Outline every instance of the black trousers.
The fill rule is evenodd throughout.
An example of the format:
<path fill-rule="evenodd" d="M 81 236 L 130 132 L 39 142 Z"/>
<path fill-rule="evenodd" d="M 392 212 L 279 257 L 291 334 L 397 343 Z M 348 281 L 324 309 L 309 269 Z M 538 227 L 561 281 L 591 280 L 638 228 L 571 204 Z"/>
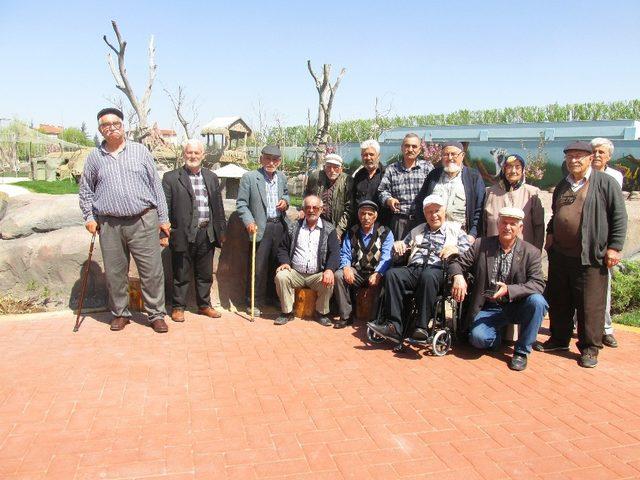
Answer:
<path fill-rule="evenodd" d="M 275 288 L 275 270 L 277 266 L 277 251 L 283 236 L 285 227 L 282 221 L 276 222 L 266 222 L 265 231 L 262 240 L 256 244 L 256 250 L 255 303 L 258 307 L 267 304 L 269 300 L 273 300 L 277 301 L 277 296 Z M 251 299 L 251 253 L 248 259 L 249 263 L 246 292 L 246 299 L 247 305 L 250 305 Z"/>
<path fill-rule="evenodd" d="M 384 304 L 383 314 L 387 320 L 393 323 L 399 333 L 404 332 L 409 312 L 404 312 L 404 297 L 407 291 L 413 291 L 419 311 L 419 315 L 415 327 L 426 328 L 429 320 L 433 315 L 434 304 L 443 282 L 443 273 L 442 268 L 418 265 L 409 265 L 411 266 L 391 268 L 384 276 L 385 283 Z"/>
<path fill-rule="evenodd" d="M 173 294 L 172 305 L 174 309 L 182 309 L 186 307 L 188 289 L 193 274 L 195 281 L 195 288 L 197 307 L 202 308 L 211 306 L 210 299 L 210 292 L 212 284 L 213 266 L 213 259 L 215 248 L 209 240 L 206 229 L 198 229 L 194 243 L 189 243 L 187 251 L 181 252 L 172 251 L 173 287 Z"/>
<path fill-rule="evenodd" d="M 545 295 L 549 305 L 551 337 L 555 341 L 568 345 L 572 336 L 574 310 L 577 318 L 578 340 L 577 345 L 581 352 L 597 355 L 602 346 L 608 277 L 607 267 L 582 266 L 580 259 L 566 256 L 552 250 L 549 253 L 549 274 Z"/>
<path fill-rule="evenodd" d="M 394 240 L 400 240 L 404 239 L 405 235 L 409 233 L 409 228 L 408 228 L 413 221 L 408 216 L 404 215 L 392 214 L 390 220 L 390 228 L 394 236 Z"/>

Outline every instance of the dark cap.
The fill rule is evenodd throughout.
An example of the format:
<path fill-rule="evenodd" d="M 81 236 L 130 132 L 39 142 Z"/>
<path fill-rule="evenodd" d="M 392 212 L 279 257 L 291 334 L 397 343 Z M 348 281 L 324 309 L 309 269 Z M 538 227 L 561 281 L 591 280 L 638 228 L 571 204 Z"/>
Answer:
<path fill-rule="evenodd" d="M 377 212 L 379 209 L 378 205 L 373 201 L 371 200 L 364 200 L 358 203 L 358 210 L 361 208 L 366 207 L 371 208 Z"/>
<path fill-rule="evenodd" d="M 121 110 L 118 109 L 113 107 L 109 107 L 101 110 L 97 113 L 97 120 L 99 121 L 100 118 L 105 115 L 109 114 L 113 114 L 117 116 L 122 120 L 124 120 L 124 116 Z"/>
<path fill-rule="evenodd" d="M 281 151 L 278 145 L 267 145 L 262 149 L 261 153 L 267 155 L 272 155 L 274 156 L 281 157 Z"/>
<path fill-rule="evenodd" d="M 565 153 L 572 150 L 582 151 L 590 153 L 590 154 L 594 152 L 590 143 L 591 142 L 583 141 L 576 141 L 571 143 L 570 143 L 564 148 L 563 152 Z"/>
<path fill-rule="evenodd" d="M 451 142 L 446 142 L 441 145 L 442 149 L 446 148 L 447 147 L 455 147 L 462 151 L 464 151 L 464 148 L 461 142 L 455 141 L 449 141 Z"/>

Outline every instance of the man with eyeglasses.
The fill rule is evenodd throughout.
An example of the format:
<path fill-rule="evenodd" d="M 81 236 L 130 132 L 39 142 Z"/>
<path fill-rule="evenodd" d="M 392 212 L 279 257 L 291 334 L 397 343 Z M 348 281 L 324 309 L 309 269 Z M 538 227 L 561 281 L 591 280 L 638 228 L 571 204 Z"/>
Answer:
<path fill-rule="evenodd" d="M 339 240 L 348 228 L 351 220 L 352 212 L 352 177 L 343 171 L 343 160 L 338 154 L 328 154 L 325 158 L 325 163 L 323 169 L 312 172 L 309 176 L 303 196 L 316 195 L 323 201 L 323 210 L 321 214 L 322 219 L 332 223 L 335 227 Z"/>
<path fill-rule="evenodd" d="M 110 299 L 110 305 L 113 318 L 110 325 L 112 331 L 122 330 L 130 321 L 128 285 L 129 255 L 133 257 L 139 271 L 143 301 L 150 325 L 155 332 L 162 333 L 169 331 L 164 318 L 166 314 L 165 306 L 164 275 L 162 264 L 160 243 L 166 246 L 170 231 L 166 200 L 158 173 L 153 158 L 145 146 L 126 139 L 122 112 L 115 108 L 106 108 L 97 113 L 98 127 L 104 141 L 100 146 L 92 150 L 85 162 L 83 174 L 80 181 L 79 200 L 86 228 L 92 234 L 98 232 Z"/>
<path fill-rule="evenodd" d="M 479 172 L 475 169 L 464 166 L 463 162 L 465 155 L 463 144 L 459 142 L 448 142 L 442 145 L 441 159 L 441 165 L 431 171 L 415 199 L 416 211 L 416 223 L 423 222 L 424 218 L 419 208 L 424 198 L 432 194 L 440 195 L 444 199 L 447 215 L 447 220 L 461 223 L 465 232 L 471 237 L 471 241 L 482 235 L 482 213 L 485 196 L 485 185 Z"/>
<path fill-rule="evenodd" d="M 379 203 L 389 210 L 391 214 L 390 227 L 396 239 L 404 238 L 412 224 L 422 223 L 415 219 L 419 216 L 424 219 L 422 215 L 422 204 L 415 206 L 414 201 L 428 174 L 433 170 L 432 163 L 418 158 L 422 150 L 420 137 L 414 133 L 409 133 L 404 138 L 401 147 L 402 159 L 388 165 L 378 188 Z"/>
<path fill-rule="evenodd" d="M 280 148 L 275 145 L 267 145 L 262 149 L 260 159 L 261 167 L 257 170 L 248 172 L 243 175 L 240 182 L 236 204 L 237 211 L 244 224 L 250 239 L 256 232 L 255 305 L 253 314 L 257 316 L 261 315 L 261 308 L 276 301 L 276 293 L 273 281 L 276 265 L 278 248 L 287 226 L 286 212 L 290 202 L 286 175 L 277 169 L 281 165 L 282 157 Z M 251 283 L 250 276 L 252 271 L 249 267 L 248 272 L 246 293 L 247 313 L 251 314 L 250 287 Z"/>
<path fill-rule="evenodd" d="M 597 365 L 598 354 L 602 344 L 608 275 L 608 270 L 619 263 L 626 235 L 627 215 L 621 190 L 614 178 L 592 167 L 592 147 L 589 142 L 580 141 L 569 144 L 564 150 L 566 165 L 569 173 L 554 189 L 552 201 L 552 216 L 548 224 L 546 244 L 549 260 L 549 270 L 546 294 L 549 305 L 551 338 L 533 348 L 539 351 L 548 352 L 568 349 L 573 329 L 573 316 L 576 311 L 578 334 L 577 346 L 581 354 L 578 363 L 581 367 L 592 368 Z"/>
<path fill-rule="evenodd" d="M 303 199 L 304 218 L 292 223 L 284 235 L 278 251 L 278 260 L 280 264 L 276 271 L 275 283 L 281 305 L 281 315 L 275 320 L 274 325 L 284 325 L 293 319 L 293 307 L 296 288 L 310 288 L 317 292 L 315 320 L 323 326 L 331 326 L 331 322 L 327 316 L 329 312 L 329 304 L 334 284 L 334 272 L 338 269 L 340 262 L 340 246 L 335 227 L 329 222 L 321 220 L 320 216 L 323 206 L 322 200 L 317 195 L 309 195 Z"/>

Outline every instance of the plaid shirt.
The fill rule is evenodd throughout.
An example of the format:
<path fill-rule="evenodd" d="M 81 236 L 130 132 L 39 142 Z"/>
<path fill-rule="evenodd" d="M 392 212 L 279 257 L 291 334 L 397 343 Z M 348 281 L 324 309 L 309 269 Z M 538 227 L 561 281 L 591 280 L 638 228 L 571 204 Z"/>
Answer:
<path fill-rule="evenodd" d="M 493 266 L 492 272 L 490 278 L 490 283 L 492 286 L 497 284 L 497 282 L 505 283 L 509 273 L 510 272 L 513 259 L 513 247 L 509 253 L 505 253 L 501 246 Z"/>
<path fill-rule="evenodd" d="M 408 215 L 414 213 L 414 201 L 422 186 L 428 174 L 433 168 L 432 164 L 424 160 L 418 160 L 414 166 L 410 170 L 405 167 L 403 159 L 400 159 L 387 167 L 383 177 L 378 188 L 378 194 L 381 204 L 384 206 L 389 198 L 396 198 L 400 203 L 400 213 Z"/>
<path fill-rule="evenodd" d="M 263 167 L 258 170 L 263 176 L 265 180 L 265 184 L 267 200 L 266 212 L 268 218 L 273 218 L 278 217 L 278 212 L 276 207 L 278 203 L 278 179 L 277 174 L 274 173 L 271 179 L 269 177 Z"/>
<path fill-rule="evenodd" d="M 209 215 L 209 207 L 207 190 L 200 170 L 195 174 L 187 169 L 188 174 L 194 193 L 194 206 L 196 206 L 198 210 L 198 223 L 208 222 L 210 220 Z"/>
<path fill-rule="evenodd" d="M 428 224 L 425 223 L 423 240 L 421 244 L 415 246 L 417 252 L 421 252 L 421 255 L 416 255 L 411 262 L 412 265 L 426 264 L 428 266 L 442 266 L 442 260 L 439 256 L 445 244 L 446 238 L 445 230 L 442 227 L 434 231 L 430 229 Z M 461 230 L 457 240 L 457 245 L 460 253 L 466 251 L 471 246 L 467 234 Z M 409 246 L 411 235 L 407 235 L 403 241 Z"/>

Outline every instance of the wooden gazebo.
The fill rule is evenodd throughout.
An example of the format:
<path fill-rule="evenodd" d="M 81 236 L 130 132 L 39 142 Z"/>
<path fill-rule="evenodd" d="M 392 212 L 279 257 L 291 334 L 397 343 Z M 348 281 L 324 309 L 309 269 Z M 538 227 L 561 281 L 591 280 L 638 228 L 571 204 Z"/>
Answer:
<path fill-rule="evenodd" d="M 207 149 L 217 156 L 219 155 L 219 161 L 223 163 L 246 163 L 246 143 L 247 139 L 252 133 L 251 128 L 238 116 L 231 117 L 217 117 L 202 127 L 200 134 L 206 138 Z"/>

